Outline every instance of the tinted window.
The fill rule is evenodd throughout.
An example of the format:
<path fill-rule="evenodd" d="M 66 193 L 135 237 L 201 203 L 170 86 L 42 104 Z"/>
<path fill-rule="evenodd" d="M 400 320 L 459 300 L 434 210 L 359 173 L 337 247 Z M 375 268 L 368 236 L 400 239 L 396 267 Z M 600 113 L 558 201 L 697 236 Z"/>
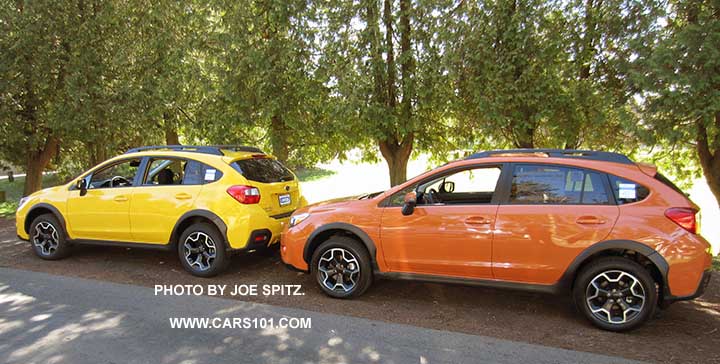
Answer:
<path fill-rule="evenodd" d="M 624 204 L 636 202 L 644 200 L 649 194 L 649 190 L 643 185 L 612 175 L 610 175 L 610 181 L 616 200 L 619 204 Z"/>
<path fill-rule="evenodd" d="M 189 160 L 185 166 L 184 171 L 183 185 L 197 185 L 209 183 L 219 180 L 223 176 L 222 172 L 215 168 L 194 160 Z"/>
<path fill-rule="evenodd" d="M 510 203 L 522 204 L 608 204 L 609 200 L 604 186 L 602 174 L 575 168 L 546 165 L 521 165 L 514 165 L 510 199 Z"/>
<path fill-rule="evenodd" d="M 657 173 L 654 178 L 679 193 L 685 195 L 685 194 L 681 189 L 665 176 L 660 173 Z"/>
<path fill-rule="evenodd" d="M 278 161 L 274 159 L 266 158 L 253 158 L 236 161 L 232 163 L 233 168 L 243 175 L 246 179 L 263 183 L 269 183 L 289 181 L 294 179 L 293 174 Z"/>
<path fill-rule="evenodd" d="M 175 158 L 157 158 L 150 160 L 148 170 L 143 185 L 199 185 L 216 181 L 222 177 L 222 172 L 214 168 L 197 161 Z"/>
<path fill-rule="evenodd" d="M 184 160 L 178 159 L 150 159 L 148 170 L 143 183 L 145 185 L 176 185 L 182 183 L 185 165 L 188 163 Z"/>
<path fill-rule="evenodd" d="M 132 159 L 123 161 L 101 169 L 93 173 L 88 187 L 89 189 L 104 188 L 127 187 L 132 185 L 140 163 L 139 159 Z"/>

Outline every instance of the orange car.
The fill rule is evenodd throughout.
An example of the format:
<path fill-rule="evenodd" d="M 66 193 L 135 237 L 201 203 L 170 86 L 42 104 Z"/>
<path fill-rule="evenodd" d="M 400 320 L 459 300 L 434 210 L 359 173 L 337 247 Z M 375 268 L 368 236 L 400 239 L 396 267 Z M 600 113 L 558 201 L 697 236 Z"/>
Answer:
<path fill-rule="evenodd" d="M 635 163 L 623 155 L 610 152 L 536 149 L 481 152 L 422 174 L 385 192 L 315 204 L 297 210 L 284 230 L 281 241 L 282 260 L 290 266 L 311 273 L 325 294 L 339 298 L 358 296 L 368 289 L 375 277 L 396 278 L 514 288 L 546 292 L 570 292 L 581 312 L 595 325 L 606 330 L 621 331 L 637 327 L 651 317 L 656 307 L 701 296 L 710 279 L 711 253 L 710 244 L 697 233 L 696 215 L 699 208 L 651 165 Z"/>

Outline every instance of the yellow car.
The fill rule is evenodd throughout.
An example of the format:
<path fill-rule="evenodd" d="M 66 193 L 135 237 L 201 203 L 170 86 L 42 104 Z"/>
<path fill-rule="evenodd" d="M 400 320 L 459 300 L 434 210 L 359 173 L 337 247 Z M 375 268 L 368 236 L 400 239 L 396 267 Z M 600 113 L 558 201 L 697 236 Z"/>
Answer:
<path fill-rule="evenodd" d="M 73 244 L 103 244 L 176 250 L 183 265 L 191 274 L 204 277 L 216 275 L 226 267 L 231 252 L 267 249 L 278 243 L 282 229 L 294 210 L 305 205 L 296 176 L 273 157 L 254 147 L 230 146 L 150 146 L 132 149 L 95 167 L 67 184 L 39 191 L 22 199 L 16 214 L 16 227 L 19 238 L 30 241 L 34 251 L 40 258 L 52 260 L 66 256 Z"/>

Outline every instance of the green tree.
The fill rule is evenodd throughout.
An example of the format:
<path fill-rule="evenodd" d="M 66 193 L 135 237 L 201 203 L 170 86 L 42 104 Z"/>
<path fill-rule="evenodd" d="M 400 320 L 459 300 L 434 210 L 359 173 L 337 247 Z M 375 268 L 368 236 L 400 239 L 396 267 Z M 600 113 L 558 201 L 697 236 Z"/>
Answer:
<path fill-rule="evenodd" d="M 332 142 L 333 134 L 326 116 L 327 89 L 316 76 L 317 60 L 317 30 L 311 25 L 314 21 L 314 9 L 305 1 L 218 1 L 212 4 L 216 12 L 211 18 L 211 28 L 203 61 L 204 76 L 211 81 L 212 87 L 202 105 L 202 109 L 197 115 L 202 122 L 196 123 L 197 128 L 188 132 L 196 140 L 224 144 L 252 144 L 270 148 L 279 160 L 295 165 L 312 164 L 318 160 L 330 158 L 338 150 Z"/>
<path fill-rule="evenodd" d="M 658 42 L 649 47 L 650 53 L 642 55 L 635 60 L 636 69 L 635 80 L 643 90 L 644 121 L 642 126 L 647 128 L 666 150 L 682 152 L 690 148 L 702 170 L 710 189 L 720 204 L 720 4 L 716 1 L 683 0 L 670 2 L 671 10 L 666 20 L 666 25 Z"/>
<path fill-rule="evenodd" d="M 446 69 L 441 59 L 446 35 L 442 34 L 447 4 L 442 2 L 399 0 L 365 0 L 356 4 L 342 3 L 327 7 L 321 23 L 324 27 L 323 71 L 332 90 L 333 117 L 342 121 L 343 126 L 340 130 L 352 139 L 347 141 L 348 145 L 360 146 L 370 155 L 374 155 L 378 148 L 388 165 L 391 185 L 396 185 L 406 180 L 407 163 L 415 147 L 430 151 L 446 151 L 449 147 L 444 136 L 448 134 L 446 123 L 451 111 L 449 100 L 452 88 L 449 78 L 445 77 Z"/>
<path fill-rule="evenodd" d="M 0 146 L 2 158 L 18 165 L 24 166 L 27 174 L 24 195 L 31 193 L 41 188 L 42 172 L 58 152 L 61 138 L 72 128 L 63 118 L 64 110 L 60 105 L 66 96 L 63 90 L 68 73 L 68 53 L 73 51 L 67 37 L 66 23 L 70 18 L 63 6 L 51 1 L 25 2 L 3 1 L 0 5 L 0 71 L 0 131 L 4 139 Z"/>

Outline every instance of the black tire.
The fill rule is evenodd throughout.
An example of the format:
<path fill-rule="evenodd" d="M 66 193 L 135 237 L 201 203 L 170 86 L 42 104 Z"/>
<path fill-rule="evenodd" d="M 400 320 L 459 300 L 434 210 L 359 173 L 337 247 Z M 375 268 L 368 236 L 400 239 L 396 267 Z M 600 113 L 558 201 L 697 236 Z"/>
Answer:
<path fill-rule="evenodd" d="M 67 241 L 65 232 L 62 226 L 56 217 L 52 214 L 44 214 L 37 217 L 32 221 L 29 232 L 29 240 L 34 253 L 39 257 L 46 260 L 57 260 L 66 257 L 70 252 L 70 245 Z"/>
<path fill-rule="evenodd" d="M 195 223 L 184 230 L 179 239 L 177 244 L 178 256 L 182 265 L 190 274 L 200 277 L 213 277 L 225 270 L 229 263 L 229 258 L 226 248 L 225 240 L 220 232 L 212 225 L 208 223 Z M 192 249 L 188 258 L 188 245 Z M 204 240 L 206 236 L 210 240 Z M 208 257 L 213 255 L 212 260 Z M 198 260 L 199 255 L 203 256 Z"/>
<path fill-rule="evenodd" d="M 595 326 L 605 330 L 617 332 L 632 330 L 642 325 L 652 317 L 657 306 L 658 297 L 656 284 L 649 271 L 636 262 L 622 257 L 604 257 L 590 263 L 579 272 L 573 288 L 573 295 L 576 306 L 585 317 Z M 592 305 L 597 312 L 593 312 Z"/>
<path fill-rule="evenodd" d="M 311 273 L 315 279 L 322 291 L 329 296 L 336 298 L 349 298 L 359 296 L 365 292 L 371 284 L 373 279 L 372 273 L 371 260 L 368 251 L 362 244 L 353 238 L 341 236 L 334 236 L 324 242 L 314 251 L 311 263 Z M 345 258 L 352 258 L 339 266 L 335 263 L 336 268 L 349 268 L 342 271 L 347 271 L 354 270 L 353 259 L 357 262 L 358 272 L 349 274 L 343 273 L 343 280 L 339 281 L 332 276 L 327 276 L 320 270 L 319 266 L 321 259 L 326 253 L 333 254 L 341 254 L 341 249 Z M 342 284 L 343 288 L 332 289 L 327 286 L 325 282 L 334 282 L 334 285 Z M 346 280 L 355 283 L 348 289 L 344 283 Z M 324 258 L 323 263 L 330 263 Z"/>

